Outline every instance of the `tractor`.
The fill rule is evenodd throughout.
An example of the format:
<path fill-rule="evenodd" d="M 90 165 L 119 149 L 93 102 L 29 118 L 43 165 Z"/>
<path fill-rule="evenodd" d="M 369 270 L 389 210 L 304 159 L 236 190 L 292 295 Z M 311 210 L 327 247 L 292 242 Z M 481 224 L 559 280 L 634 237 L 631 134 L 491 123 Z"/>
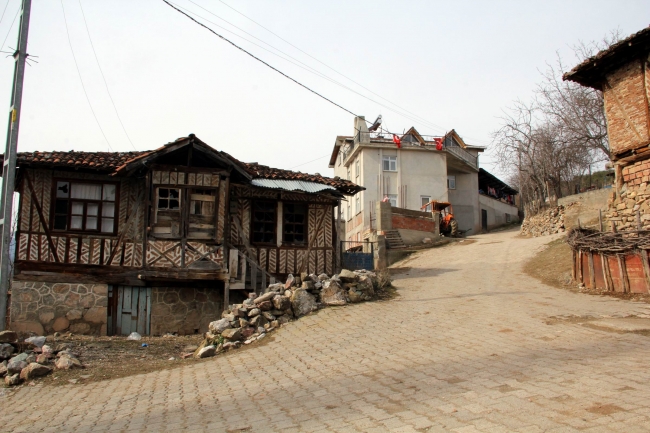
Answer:
<path fill-rule="evenodd" d="M 451 203 L 448 202 L 432 201 L 424 206 L 420 209 L 427 211 L 436 211 L 440 212 L 440 233 L 446 236 L 454 237 L 459 235 L 458 223 L 453 214 L 453 209 Z"/>

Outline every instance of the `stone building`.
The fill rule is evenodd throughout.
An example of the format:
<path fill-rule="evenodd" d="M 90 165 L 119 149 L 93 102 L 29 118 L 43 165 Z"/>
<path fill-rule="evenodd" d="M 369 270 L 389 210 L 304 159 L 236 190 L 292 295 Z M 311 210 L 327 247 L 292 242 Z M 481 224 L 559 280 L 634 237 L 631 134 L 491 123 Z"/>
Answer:
<path fill-rule="evenodd" d="M 40 334 L 69 330 L 78 334 L 125 335 L 134 332 L 157 335 L 169 332 L 188 334 L 207 331 L 209 322 L 217 318 L 232 296 L 235 301 L 291 273 L 333 273 L 339 266 L 334 210 L 344 196 L 352 196 L 363 189 L 349 181 L 271 168 L 255 163 L 247 164 L 213 148 L 191 134 L 154 150 L 139 152 L 38 152 L 18 154 L 16 191 L 20 193 L 17 219 L 14 276 L 10 297 L 10 328 Z"/>
<path fill-rule="evenodd" d="M 611 160 L 615 169 L 615 188 L 610 199 L 606 219 L 611 222 L 620 230 L 636 229 L 640 225 L 645 229 L 650 228 L 650 164 L 650 103 L 650 26 L 586 60 L 564 75 L 564 80 L 569 80 L 602 91 L 610 146 Z"/>

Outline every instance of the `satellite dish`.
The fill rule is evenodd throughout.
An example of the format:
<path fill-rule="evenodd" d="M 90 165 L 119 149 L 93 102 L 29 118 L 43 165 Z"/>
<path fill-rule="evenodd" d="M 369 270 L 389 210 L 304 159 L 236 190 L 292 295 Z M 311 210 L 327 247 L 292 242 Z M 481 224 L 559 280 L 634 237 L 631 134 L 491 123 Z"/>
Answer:
<path fill-rule="evenodd" d="M 368 129 L 368 131 L 373 132 L 377 130 L 382 123 L 382 115 L 380 114 L 374 122 Z"/>

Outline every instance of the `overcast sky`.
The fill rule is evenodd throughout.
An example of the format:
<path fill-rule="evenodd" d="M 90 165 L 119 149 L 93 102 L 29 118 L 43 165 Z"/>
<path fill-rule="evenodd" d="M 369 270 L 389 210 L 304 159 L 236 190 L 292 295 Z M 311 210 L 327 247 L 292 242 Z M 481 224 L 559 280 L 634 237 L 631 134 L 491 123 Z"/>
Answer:
<path fill-rule="evenodd" d="M 518 98 L 529 99 L 542 69 L 560 53 L 571 68 L 576 62 L 569 47 L 581 41 L 597 40 L 616 28 L 625 36 L 650 25 L 650 0 L 586 1 L 348 1 L 173 0 L 177 4 L 231 31 L 205 23 L 282 71 L 349 110 L 370 120 L 382 113 L 386 128 L 399 133 L 413 125 L 423 134 L 440 135 L 453 128 L 470 144 L 488 146 L 502 110 Z M 120 124 L 97 66 L 78 0 L 63 0 L 72 44 L 86 91 L 108 143 L 92 115 L 70 48 L 60 0 L 33 0 L 28 51 L 39 63 L 27 68 L 18 151 L 49 150 L 121 151 L 153 149 L 192 132 L 212 146 L 245 161 L 307 172 L 333 173 L 327 166 L 336 135 L 352 135 L 353 116 L 302 88 L 190 21 L 160 0 L 81 0 L 90 35 L 109 89 L 132 145 Z M 0 38 L 7 38 L 2 51 L 16 47 L 18 19 L 9 32 L 21 0 L 0 1 L 0 8 L 7 6 L 0 24 Z M 0 63 L 0 99 L 8 109 L 14 61 L 9 56 Z M 308 66 L 299 67 L 237 36 L 233 32 L 283 57 L 290 56 Z M 481 157 L 482 167 L 500 174 L 490 162 L 489 152 Z M 387 108 L 414 113 L 405 117 Z M 253 20 L 280 36 L 282 40 L 251 21 Z M 313 68 L 328 80 L 303 68 Z M 341 87 L 349 87 L 367 98 Z"/>

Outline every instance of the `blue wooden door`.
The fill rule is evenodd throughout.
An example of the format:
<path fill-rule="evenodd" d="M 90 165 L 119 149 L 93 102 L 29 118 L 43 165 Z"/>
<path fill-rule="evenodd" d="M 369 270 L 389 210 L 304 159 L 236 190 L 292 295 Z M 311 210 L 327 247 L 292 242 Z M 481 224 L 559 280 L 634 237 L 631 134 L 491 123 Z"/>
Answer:
<path fill-rule="evenodd" d="M 151 288 L 147 287 L 121 286 L 109 286 L 109 302 L 108 335 L 128 335 L 133 332 L 137 332 L 141 335 L 148 335 L 150 331 Z"/>

